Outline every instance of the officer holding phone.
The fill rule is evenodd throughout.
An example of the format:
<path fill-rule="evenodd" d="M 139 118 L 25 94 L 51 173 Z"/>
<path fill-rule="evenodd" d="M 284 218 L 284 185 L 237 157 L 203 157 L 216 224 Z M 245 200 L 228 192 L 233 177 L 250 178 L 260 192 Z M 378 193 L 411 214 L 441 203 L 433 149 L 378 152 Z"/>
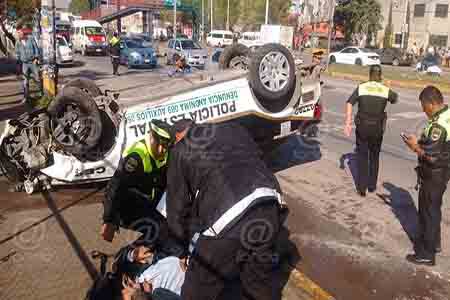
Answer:
<path fill-rule="evenodd" d="M 406 256 L 407 260 L 415 264 L 428 265 L 435 265 L 435 254 L 441 252 L 441 221 L 442 215 L 441 210 L 442 202 L 442 198 L 447 186 L 450 176 L 450 111 L 443 101 L 443 97 L 439 89 L 433 86 L 427 86 L 421 93 L 419 97 L 423 110 L 429 119 L 426 127 L 425 127 L 419 140 L 414 135 L 402 134 L 402 137 L 409 148 L 417 154 L 418 158 L 418 167 L 416 168 L 418 176 L 419 190 L 418 209 L 419 219 L 419 229 L 415 241 L 414 249 L 415 253 Z"/>
<path fill-rule="evenodd" d="M 383 138 L 387 117 L 385 110 L 388 102 L 395 104 L 398 99 L 398 95 L 389 88 L 382 84 L 382 71 L 380 65 L 374 65 L 370 67 L 369 76 L 369 81 L 359 85 L 347 101 L 346 106 L 346 120 L 344 132 L 346 136 L 350 136 L 352 129 L 352 107 L 358 102 L 358 112 L 355 119 L 356 129 L 357 158 L 358 166 L 357 191 L 360 196 L 366 196 L 366 191 L 373 192 L 376 190 L 379 166 L 379 155 Z"/>

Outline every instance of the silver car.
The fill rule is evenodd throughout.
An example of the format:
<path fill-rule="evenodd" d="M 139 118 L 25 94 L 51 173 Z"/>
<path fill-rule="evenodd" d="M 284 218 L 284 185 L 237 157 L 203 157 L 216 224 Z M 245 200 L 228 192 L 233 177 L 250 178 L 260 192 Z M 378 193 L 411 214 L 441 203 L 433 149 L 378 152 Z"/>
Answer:
<path fill-rule="evenodd" d="M 206 63 L 208 59 L 208 50 L 203 48 L 196 42 L 190 39 L 170 39 L 168 45 L 168 49 L 166 54 L 167 64 L 174 64 L 177 56 L 185 57 L 188 64 L 195 67 L 204 68 Z"/>

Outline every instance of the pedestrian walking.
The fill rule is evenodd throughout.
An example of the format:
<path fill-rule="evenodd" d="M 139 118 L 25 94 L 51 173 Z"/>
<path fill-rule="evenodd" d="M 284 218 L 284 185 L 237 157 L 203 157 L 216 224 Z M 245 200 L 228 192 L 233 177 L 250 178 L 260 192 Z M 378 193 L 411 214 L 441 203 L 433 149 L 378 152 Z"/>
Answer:
<path fill-rule="evenodd" d="M 370 192 L 375 192 L 377 184 L 379 165 L 379 154 L 380 152 L 387 119 L 387 115 L 385 111 L 388 102 L 395 104 L 398 100 L 398 95 L 389 88 L 382 84 L 382 68 L 378 65 L 370 66 L 369 76 L 370 78 L 368 82 L 363 83 L 358 86 L 348 100 L 346 106 L 346 120 L 344 132 L 347 136 L 351 136 L 352 124 L 352 107 L 358 102 L 358 111 L 355 119 L 356 131 L 357 159 L 358 164 L 357 191 L 359 195 L 365 196 L 367 190 Z"/>
<path fill-rule="evenodd" d="M 258 146 L 245 128 L 233 123 L 188 125 L 171 151 L 171 158 L 168 169 L 167 216 L 169 228 L 191 254 L 181 294 L 182 300 L 214 300 L 224 289 L 229 291 L 231 281 L 240 280 L 244 299 L 272 300 L 279 299 L 279 283 L 276 279 L 276 263 L 274 249 L 280 227 L 280 213 L 281 191 L 277 180 L 272 172 L 260 158 Z"/>
<path fill-rule="evenodd" d="M 111 60 L 113 68 L 113 75 L 120 76 L 118 72 L 118 70 L 120 62 L 120 50 L 121 52 L 120 44 L 120 40 L 119 36 L 117 32 L 114 32 L 112 37 L 109 42 Z"/>
<path fill-rule="evenodd" d="M 441 224 L 442 214 L 441 209 L 443 195 L 446 189 L 450 176 L 449 168 L 450 162 L 449 152 L 450 150 L 450 111 L 448 107 L 444 102 L 443 96 L 439 89 L 433 86 L 428 86 L 422 90 L 419 97 L 423 111 L 428 118 L 428 122 L 419 140 L 413 135 L 402 134 L 403 138 L 408 147 L 418 155 L 418 165 L 417 169 L 419 194 L 418 204 L 419 226 L 417 235 L 414 242 L 414 254 L 407 255 L 407 260 L 415 264 L 428 265 L 435 265 L 436 253 L 441 253 Z"/>

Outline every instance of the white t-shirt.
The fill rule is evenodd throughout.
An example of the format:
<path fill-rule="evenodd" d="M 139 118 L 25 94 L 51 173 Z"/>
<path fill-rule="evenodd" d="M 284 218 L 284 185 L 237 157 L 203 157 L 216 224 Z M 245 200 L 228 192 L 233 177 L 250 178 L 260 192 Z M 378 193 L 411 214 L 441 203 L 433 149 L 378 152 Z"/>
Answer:
<path fill-rule="evenodd" d="M 143 272 L 138 278 L 138 282 L 141 283 L 147 281 L 152 283 L 153 291 L 157 288 L 162 288 L 167 289 L 179 295 L 181 294 L 181 288 L 184 282 L 185 278 L 185 272 L 181 269 L 180 262 L 179 258 L 173 256 L 169 256 L 160 260 L 155 264 L 152 265 Z"/>

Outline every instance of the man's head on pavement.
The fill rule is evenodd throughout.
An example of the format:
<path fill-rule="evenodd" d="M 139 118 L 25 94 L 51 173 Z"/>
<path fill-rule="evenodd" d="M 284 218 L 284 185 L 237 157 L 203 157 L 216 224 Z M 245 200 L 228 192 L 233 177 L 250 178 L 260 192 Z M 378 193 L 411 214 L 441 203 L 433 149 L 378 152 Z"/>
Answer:
<path fill-rule="evenodd" d="M 422 108 L 428 118 L 430 118 L 438 111 L 444 106 L 443 96 L 439 89 L 434 86 L 426 86 L 422 91 L 419 96 L 419 100 L 421 101 Z"/>
<path fill-rule="evenodd" d="M 376 81 L 381 82 L 382 80 L 382 70 L 380 65 L 373 65 L 370 67 L 369 74 L 369 80 L 372 81 Z"/>
<path fill-rule="evenodd" d="M 165 122 L 156 119 L 151 121 L 151 131 L 149 136 L 150 138 L 150 145 L 151 151 L 155 159 L 159 160 L 163 159 L 168 149 L 172 143 L 174 138 L 171 126 Z"/>
<path fill-rule="evenodd" d="M 186 134 L 188 130 L 194 123 L 194 121 L 190 119 L 181 119 L 174 123 L 173 126 L 172 126 L 175 137 L 175 143 L 179 142 Z"/>

